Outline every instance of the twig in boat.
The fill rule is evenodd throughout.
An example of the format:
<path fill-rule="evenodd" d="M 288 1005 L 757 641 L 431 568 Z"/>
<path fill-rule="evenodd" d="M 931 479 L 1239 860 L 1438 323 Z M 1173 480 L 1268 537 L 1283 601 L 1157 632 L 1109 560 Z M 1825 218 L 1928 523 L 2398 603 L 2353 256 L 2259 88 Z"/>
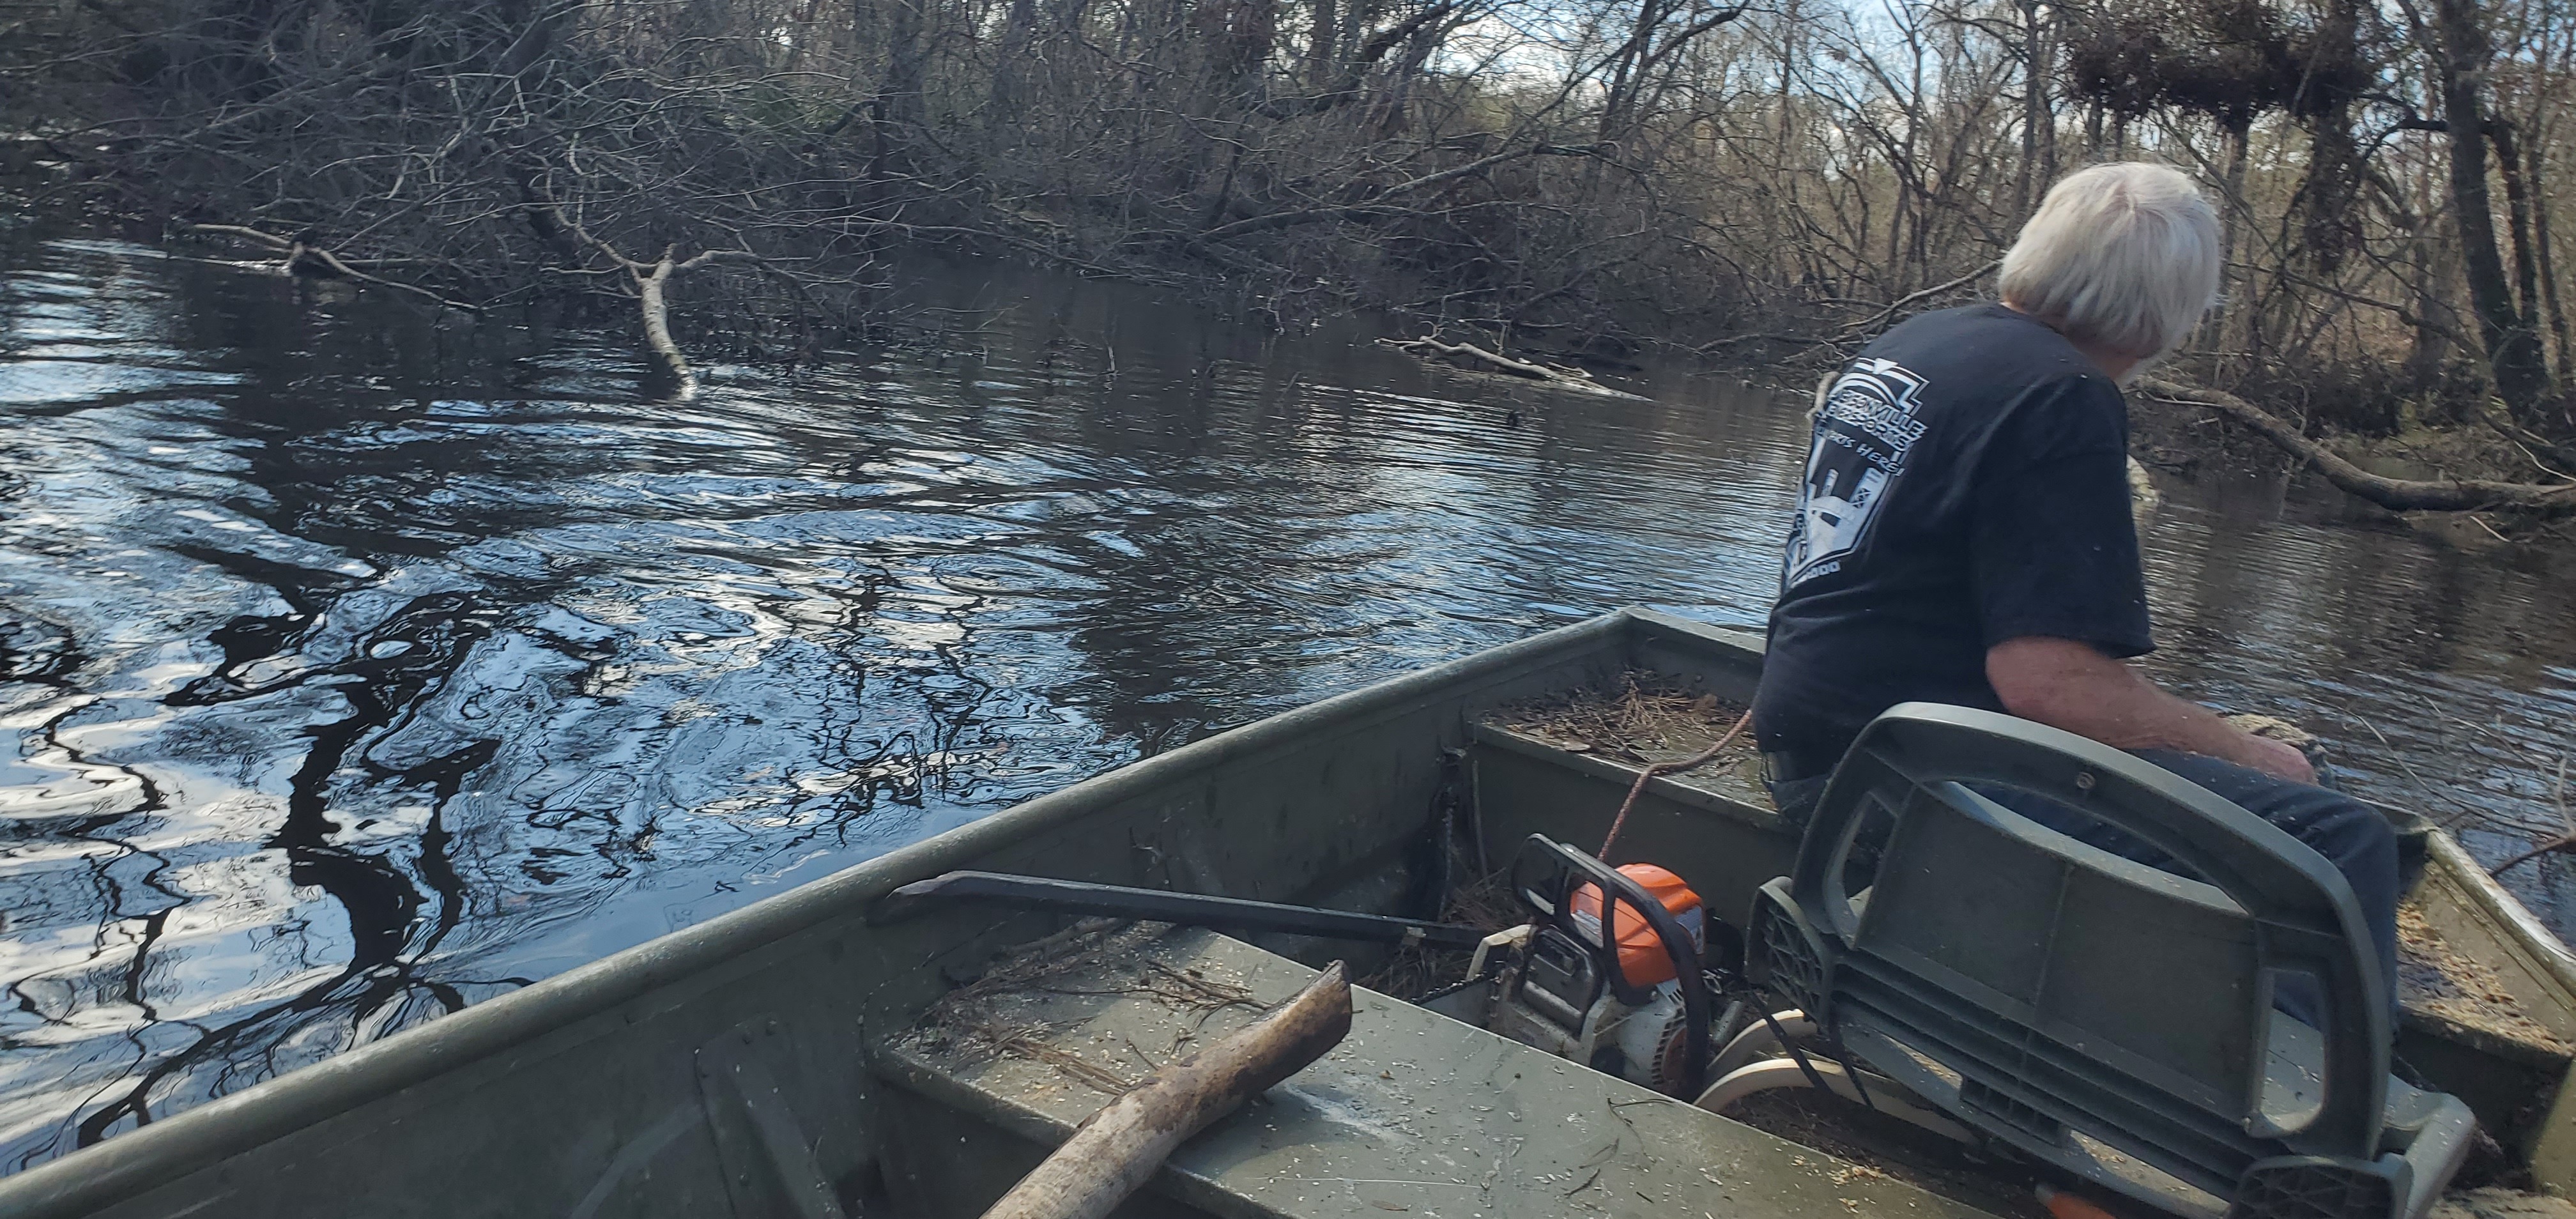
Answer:
<path fill-rule="evenodd" d="M 1652 752 L 1695 752 L 1724 731 L 1742 709 L 1725 703 L 1714 694 L 1647 670 L 1631 670 L 1622 675 L 1615 689 L 1590 688 L 1509 705 L 1498 710 L 1491 721 L 1542 738 L 1575 753 L 1593 752 L 1641 764 L 1656 760 Z"/>
<path fill-rule="evenodd" d="M 1030 1036 L 1027 1030 L 1015 1029 L 988 1021 L 967 1026 L 967 1030 L 982 1038 L 996 1055 L 1014 1055 L 1050 1065 L 1098 1091 L 1115 1094 L 1124 1092 L 1134 1086 L 1133 1081 L 1109 1069 Z"/>
<path fill-rule="evenodd" d="M 988 1211 L 984 1219 L 1100 1219 L 1145 1183 L 1180 1142 L 1325 1054 L 1348 1033 L 1352 1016 L 1351 991 L 1339 962 L 1326 969 L 1306 990 L 1269 1015 L 1192 1056 L 1159 1069 L 1079 1125 L 1070 1138 Z"/>

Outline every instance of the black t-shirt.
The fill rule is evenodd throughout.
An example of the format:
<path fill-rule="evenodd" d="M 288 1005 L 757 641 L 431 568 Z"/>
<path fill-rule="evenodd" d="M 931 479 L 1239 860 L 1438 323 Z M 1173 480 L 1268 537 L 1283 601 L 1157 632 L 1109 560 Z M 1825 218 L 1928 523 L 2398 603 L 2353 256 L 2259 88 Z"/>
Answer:
<path fill-rule="evenodd" d="M 1910 699 L 2002 710 L 1984 671 L 1987 648 L 2015 637 L 2047 636 L 2084 641 L 2117 658 L 2153 648 L 2126 470 L 2127 421 L 2124 401 L 2112 381 L 2053 329 L 1996 303 L 1918 315 L 1871 343 L 1839 376 L 1817 416 L 1796 518 L 1792 523 L 1754 718 L 1761 746 L 1831 763 L 1878 712 Z"/>

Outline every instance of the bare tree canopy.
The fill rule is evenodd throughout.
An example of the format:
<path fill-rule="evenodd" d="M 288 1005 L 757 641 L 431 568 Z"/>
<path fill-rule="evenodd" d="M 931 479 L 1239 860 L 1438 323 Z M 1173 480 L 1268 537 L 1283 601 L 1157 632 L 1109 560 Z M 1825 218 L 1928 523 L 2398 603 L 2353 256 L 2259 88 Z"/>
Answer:
<path fill-rule="evenodd" d="M 2227 228 L 2227 298 L 2173 367 L 2316 428 L 2371 434 L 2479 421 L 2498 402 L 2520 440 L 2563 469 L 2576 449 L 2570 341 L 2554 254 L 2576 15 L 2559 0 L 1794 0 L 1764 8 L 1702 0 L 585 0 L 93 0 L 18 8 L 0 31 L 0 113 L 88 188 L 316 273 L 477 307 L 569 290 L 630 301 L 653 366 L 685 389 L 688 348 L 814 359 L 868 324 L 878 265 L 896 250 L 942 244 L 1215 290 L 1284 323 L 1354 307 L 1381 308 L 1491 350 L 1616 355 L 1660 345 L 1751 359 L 1811 358 L 1865 340 L 1904 313 L 1969 297 L 2053 176 L 2091 160 L 2154 156 L 2191 168 L 2219 196 Z"/>

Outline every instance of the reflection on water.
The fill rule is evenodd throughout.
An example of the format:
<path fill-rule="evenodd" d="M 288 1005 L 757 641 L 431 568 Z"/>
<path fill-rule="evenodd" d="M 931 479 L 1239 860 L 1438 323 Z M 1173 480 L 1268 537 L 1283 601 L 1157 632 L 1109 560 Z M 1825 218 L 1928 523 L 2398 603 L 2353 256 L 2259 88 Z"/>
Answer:
<path fill-rule="evenodd" d="M 796 378 L 718 368 L 693 404 L 640 404 L 620 337 L 419 315 L 405 306 L 21 231 L 0 266 L 0 698 L 0 979 L 0 1168 L 16 1168 L 756 899 L 1082 776 L 1329 693 L 1630 602 L 1755 624 L 1770 600 L 1801 428 L 1796 404 L 1703 378 L 1647 377 L 1654 404 L 1529 397 L 1447 379 L 1368 346 L 1356 326 L 1285 338 L 1221 326 L 1137 290 L 986 269 L 941 271 L 917 289 L 957 323 L 940 349 Z M 2565 561 L 2466 555 L 2303 503 L 2285 515 L 2258 493 L 2250 506 L 2180 497 L 2151 538 L 2170 671 L 2210 698 L 2294 714 L 2337 737 L 2368 795 L 2452 816 L 2468 806 L 2542 828 L 2576 686 Z M 2552 859 L 2525 892 L 2565 927 Z M 2486 832 L 2472 846 L 2500 858 L 2525 838 Z"/>

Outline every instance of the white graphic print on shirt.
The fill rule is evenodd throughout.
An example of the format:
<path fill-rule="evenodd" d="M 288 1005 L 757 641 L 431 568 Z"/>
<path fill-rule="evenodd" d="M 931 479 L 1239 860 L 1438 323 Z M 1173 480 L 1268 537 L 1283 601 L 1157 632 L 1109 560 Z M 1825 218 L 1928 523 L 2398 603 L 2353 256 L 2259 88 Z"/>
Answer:
<path fill-rule="evenodd" d="M 1914 415 L 1925 380 L 1891 360 L 1866 358 L 1854 362 L 1834 384 L 1815 420 L 1813 443 L 1785 556 L 1783 590 L 1840 568 L 1840 560 L 1862 542 L 1890 483 L 1903 472 L 1908 453 L 1927 428 Z"/>

